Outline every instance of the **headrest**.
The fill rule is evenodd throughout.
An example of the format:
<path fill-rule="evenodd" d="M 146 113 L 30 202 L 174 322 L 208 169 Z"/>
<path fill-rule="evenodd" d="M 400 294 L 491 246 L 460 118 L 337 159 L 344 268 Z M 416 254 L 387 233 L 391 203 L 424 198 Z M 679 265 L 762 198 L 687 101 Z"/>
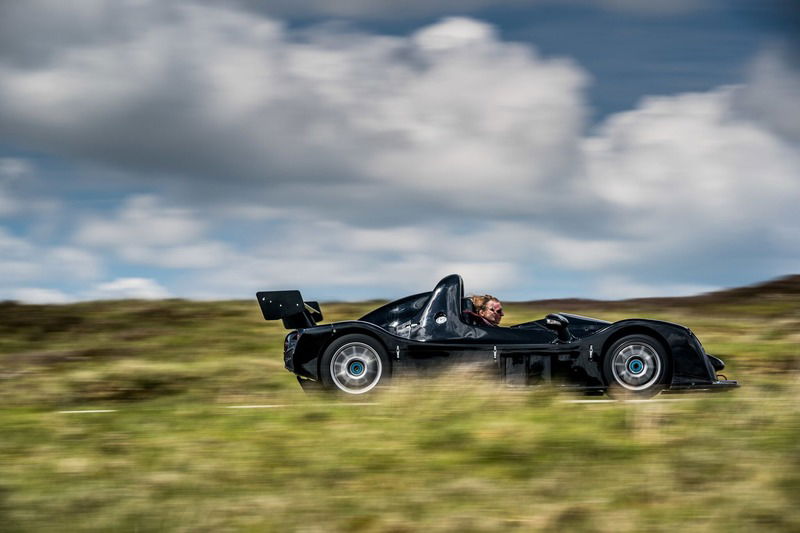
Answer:
<path fill-rule="evenodd" d="M 467 311 L 475 313 L 475 309 L 474 304 L 471 298 L 467 297 L 466 298 L 462 298 L 462 302 L 461 307 L 462 312 Z"/>

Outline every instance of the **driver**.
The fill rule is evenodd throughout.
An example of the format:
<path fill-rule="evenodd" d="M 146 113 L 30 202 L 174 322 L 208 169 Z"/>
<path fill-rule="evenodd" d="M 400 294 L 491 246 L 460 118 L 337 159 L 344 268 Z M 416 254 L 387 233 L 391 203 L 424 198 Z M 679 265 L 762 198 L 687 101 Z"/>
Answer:
<path fill-rule="evenodd" d="M 477 315 L 486 325 L 493 326 L 498 326 L 504 315 L 504 313 L 501 302 L 492 295 L 487 294 L 485 295 L 477 295 L 471 297 Z"/>

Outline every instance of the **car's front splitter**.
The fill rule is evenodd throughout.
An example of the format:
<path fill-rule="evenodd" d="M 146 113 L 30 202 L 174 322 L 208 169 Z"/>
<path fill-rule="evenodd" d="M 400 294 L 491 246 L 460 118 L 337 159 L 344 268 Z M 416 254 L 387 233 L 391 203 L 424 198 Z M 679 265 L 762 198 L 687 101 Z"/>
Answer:
<path fill-rule="evenodd" d="M 695 392 L 720 392 L 729 391 L 740 387 L 739 381 L 734 380 L 719 380 L 709 383 L 672 385 L 669 389 L 663 391 L 664 393 Z"/>

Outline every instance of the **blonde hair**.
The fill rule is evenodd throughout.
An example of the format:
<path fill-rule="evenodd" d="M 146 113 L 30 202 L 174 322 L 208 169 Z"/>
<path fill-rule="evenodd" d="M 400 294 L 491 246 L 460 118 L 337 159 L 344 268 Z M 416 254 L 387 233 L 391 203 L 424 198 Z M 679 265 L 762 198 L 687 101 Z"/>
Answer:
<path fill-rule="evenodd" d="M 492 301 L 499 301 L 497 298 L 489 294 L 483 295 L 474 295 L 470 297 L 472 300 L 476 313 L 486 308 L 487 305 Z"/>

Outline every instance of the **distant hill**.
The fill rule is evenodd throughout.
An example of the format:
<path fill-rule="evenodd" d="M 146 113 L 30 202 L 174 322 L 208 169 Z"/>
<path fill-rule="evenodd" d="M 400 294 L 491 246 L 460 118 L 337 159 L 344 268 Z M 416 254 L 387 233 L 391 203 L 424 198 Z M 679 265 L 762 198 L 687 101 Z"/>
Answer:
<path fill-rule="evenodd" d="M 800 304 L 800 274 L 791 275 L 747 286 L 720 290 L 691 296 L 675 297 L 658 297 L 617 300 L 600 300 L 573 298 L 563 299 L 553 299 L 519 302 L 532 305 L 554 307 L 565 310 L 584 307 L 601 305 L 606 308 L 651 306 L 672 307 L 681 307 L 724 304 L 748 301 L 758 298 L 772 301 L 778 299 L 797 299 Z"/>

